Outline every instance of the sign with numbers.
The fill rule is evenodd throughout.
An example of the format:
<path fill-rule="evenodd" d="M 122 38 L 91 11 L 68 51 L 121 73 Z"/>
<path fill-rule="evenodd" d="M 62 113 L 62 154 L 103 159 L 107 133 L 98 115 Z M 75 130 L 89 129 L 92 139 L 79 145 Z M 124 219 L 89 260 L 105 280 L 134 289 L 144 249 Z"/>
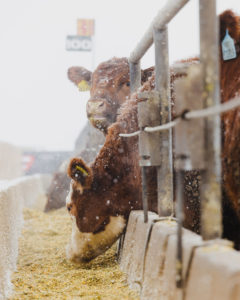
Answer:
<path fill-rule="evenodd" d="M 91 51 L 93 47 L 92 42 L 92 38 L 89 36 L 84 36 L 72 35 L 68 35 L 66 39 L 66 50 L 71 51 Z"/>

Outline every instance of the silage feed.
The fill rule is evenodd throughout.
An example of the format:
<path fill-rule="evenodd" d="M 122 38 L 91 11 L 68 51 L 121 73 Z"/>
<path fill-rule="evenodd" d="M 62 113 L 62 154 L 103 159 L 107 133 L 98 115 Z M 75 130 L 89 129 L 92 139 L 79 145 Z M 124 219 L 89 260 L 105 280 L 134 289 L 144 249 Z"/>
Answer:
<path fill-rule="evenodd" d="M 71 233 L 71 220 L 64 207 L 63 208 L 46 214 L 40 211 L 28 209 L 24 210 L 25 225 L 20 239 L 17 271 L 13 274 L 12 279 L 14 291 L 10 300 L 25 299 L 87 299 L 91 300 L 100 299 L 108 300 L 121 299 L 139 299 L 138 295 L 128 288 L 125 275 L 120 271 L 119 266 L 116 261 L 116 246 L 114 246 L 105 253 L 88 263 L 81 264 L 68 261 L 65 256 L 65 249 Z"/>

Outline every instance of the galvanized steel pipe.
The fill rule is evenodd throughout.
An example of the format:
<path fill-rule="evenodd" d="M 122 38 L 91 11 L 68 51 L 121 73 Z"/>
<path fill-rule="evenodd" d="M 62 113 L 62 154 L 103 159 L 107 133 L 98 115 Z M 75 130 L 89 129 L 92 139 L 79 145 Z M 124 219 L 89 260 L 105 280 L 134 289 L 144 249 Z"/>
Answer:
<path fill-rule="evenodd" d="M 185 4 L 189 2 L 189 0 L 168 0 L 165 6 L 161 9 L 153 20 L 150 26 L 143 36 L 142 38 L 137 45 L 130 55 L 129 60 L 129 62 L 136 63 L 140 60 L 153 43 L 153 31 L 156 27 L 156 29 L 161 29 L 170 22 L 173 18 L 180 10 Z"/>
<path fill-rule="evenodd" d="M 170 87 L 169 63 L 168 50 L 168 30 L 166 26 L 161 29 L 154 29 L 155 60 L 155 89 L 158 93 L 159 97 L 158 98 L 160 110 L 159 114 L 159 118 L 160 124 L 168 123 L 171 119 Z M 161 167 L 157 167 L 158 177 L 158 214 L 161 216 L 170 216 L 173 212 L 173 180 L 172 176 L 173 172 L 172 151 L 172 130 L 170 129 L 161 133 L 160 146 L 161 150 L 159 154 L 161 157 Z"/>
<path fill-rule="evenodd" d="M 207 168 L 205 175 L 202 180 L 202 191 L 201 202 L 202 206 L 201 233 L 204 239 L 220 238 L 222 233 L 222 219 L 221 196 L 221 123 L 220 116 L 218 115 L 205 119 L 205 159 Z M 218 19 L 216 15 L 216 0 L 199 0 L 200 24 L 200 61 L 202 65 L 203 75 L 202 79 L 203 91 L 202 99 L 205 107 L 210 107 L 220 105 L 219 69 L 219 28 Z"/>
<path fill-rule="evenodd" d="M 140 62 L 134 63 L 129 62 L 130 66 L 130 86 L 131 94 L 137 91 L 137 90 L 141 85 L 141 73 Z"/>

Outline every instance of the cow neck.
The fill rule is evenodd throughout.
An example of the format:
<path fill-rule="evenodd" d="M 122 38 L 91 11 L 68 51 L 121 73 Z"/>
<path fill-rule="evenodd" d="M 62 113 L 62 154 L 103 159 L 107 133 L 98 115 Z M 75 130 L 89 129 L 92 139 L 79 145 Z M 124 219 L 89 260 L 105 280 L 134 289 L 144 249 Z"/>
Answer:
<path fill-rule="evenodd" d="M 240 53 L 240 42 L 236 42 L 238 43 L 235 43 L 235 47 L 237 55 L 238 57 Z"/>

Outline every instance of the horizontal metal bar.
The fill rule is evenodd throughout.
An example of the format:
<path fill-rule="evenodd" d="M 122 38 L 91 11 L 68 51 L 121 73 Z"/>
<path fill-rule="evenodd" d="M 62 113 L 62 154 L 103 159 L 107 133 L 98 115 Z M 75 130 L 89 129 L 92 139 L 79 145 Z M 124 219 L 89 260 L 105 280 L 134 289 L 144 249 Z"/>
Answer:
<path fill-rule="evenodd" d="M 146 132 L 153 132 L 167 130 L 174 127 L 178 125 L 181 120 L 188 120 L 204 118 L 211 117 L 220 114 L 222 114 L 235 108 L 240 107 L 240 97 L 236 97 L 222 104 L 199 110 L 195 110 L 188 112 L 184 114 L 184 118 L 180 117 L 179 117 L 172 121 L 168 123 L 159 126 L 151 127 L 145 127 L 144 130 Z M 122 134 L 120 132 L 119 136 L 124 137 L 131 137 L 139 135 L 140 131 L 135 131 L 137 132 Z"/>
<path fill-rule="evenodd" d="M 161 29 L 171 21 L 172 19 L 179 11 L 185 4 L 189 2 L 189 0 L 168 0 L 166 5 L 161 9 L 153 20 L 150 26 L 145 33 L 135 48 L 131 53 L 129 57 L 129 62 L 136 63 L 140 60 L 153 43 L 153 30 L 154 28 L 159 29 Z"/>

